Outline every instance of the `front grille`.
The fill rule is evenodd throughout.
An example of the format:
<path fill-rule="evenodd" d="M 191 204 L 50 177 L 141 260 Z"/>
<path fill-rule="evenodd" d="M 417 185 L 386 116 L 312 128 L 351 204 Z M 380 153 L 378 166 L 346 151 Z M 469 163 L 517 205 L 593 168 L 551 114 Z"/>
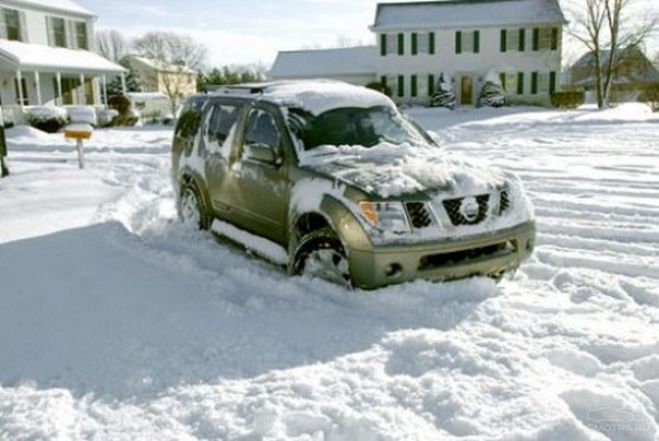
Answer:
<path fill-rule="evenodd" d="M 500 199 L 500 214 L 502 214 L 506 212 L 510 207 L 511 204 L 509 192 L 505 190 L 501 192 Z"/>
<path fill-rule="evenodd" d="M 469 219 L 464 216 L 461 211 L 462 205 L 466 198 L 451 199 L 443 201 L 444 207 L 451 221 L 454 226 L 475 225 L 481 223 L 487 218 L 489 205 L 490 194 L 477 196 L 476 199 L 479 208 L 478 213 L 473 219 Z"/>
<path fill-rule="evenodd" d="M 417 202 L 411 202 L 406 204 L 407 211 L 412 225 L 415 229 L 422 229 L 431 226 L 433 222 L 431 214 L 428 209 L 427 205 L 425 203 Z"/>
<path fill-rule="evenodd" d="M 506 242 L 501 243 L 485 247 L 463 250 L 455 252 L 438 254 L 425 256 L 420 260 L 419 267 L 419 271 L 425 271 L 475 260 L 483 257 L 496 255 L 508 249 L 510 250 L 514 249 L 513 244 Z"/>

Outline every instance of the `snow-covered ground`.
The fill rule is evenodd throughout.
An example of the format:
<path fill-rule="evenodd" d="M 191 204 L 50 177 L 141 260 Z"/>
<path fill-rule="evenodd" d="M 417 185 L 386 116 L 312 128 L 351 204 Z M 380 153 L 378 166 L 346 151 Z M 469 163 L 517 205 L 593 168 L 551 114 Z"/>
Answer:
<path fill-rule="evenodd" d="M 420 282 L 369 293 L 352 293 L 327 283 L 302 278 L 290 279 L 275 267 L 176 223 L 168 166 L 171 129 L 99 130 L 87 147 L 88 170 L 77 171 L 74 146 L 59 135 L 42 135 L 23 128 L 9 130 L 12 178 L 0 181 L 0 439 L 67 439 L 359 440 L 656 440 L 659 431 L 659 118 L 632 107 L 603 113 L 587 111 L 562 112 L 515 109 L 448 112 L 413 108 L 409 113 L 445 139 L 446 147 L 517 172 L 526 183 L 539 220 L 539 246 L 535 258 L 500 286 L 482 278 L 441 285 Z"/>

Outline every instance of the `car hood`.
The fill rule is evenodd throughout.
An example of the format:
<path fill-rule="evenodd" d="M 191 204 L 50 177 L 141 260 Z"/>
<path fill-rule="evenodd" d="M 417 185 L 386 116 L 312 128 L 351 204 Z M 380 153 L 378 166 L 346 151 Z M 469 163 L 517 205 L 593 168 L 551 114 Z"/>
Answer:
<path fill-rule="evenodd" d="M 381 198 L 395 198 L 410 195 L 442 193 L 448 195 L 462 196 L 486 193 L 504 186 L 506 179 L 504 173 L 479 162 L 435 146 L 429 146 L 381 144 L 370 148 L 350 146 L 340 147 L 320 147 L 304 155 L 301 165 L 314 171 L 356 187 L 365 192 Z"/>

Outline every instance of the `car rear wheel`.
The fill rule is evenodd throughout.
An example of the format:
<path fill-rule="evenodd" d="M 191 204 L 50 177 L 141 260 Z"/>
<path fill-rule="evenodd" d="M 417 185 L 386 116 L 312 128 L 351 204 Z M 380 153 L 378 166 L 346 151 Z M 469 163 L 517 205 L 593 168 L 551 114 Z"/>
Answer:
<path fill-rule="evenodd" d="M 308 234 L 301 239 L 293 260 L 293 273 L 299 275 L 305 274 L 313 277 L 317 277 L 345 287 L 351 287 L 352 285 L 348 259 L 343 245 L 336 234 L 330 228 L 324 228 Z"/>
<path fill-rule="evenodd" d="M 185 225 L 202 230 L 207 230 L 210 224 L 208 216 L 207 216 L 199 193 L 194 186 L 186 185 L 182 188 L 178 206 L 178 211 L 181 222 Z"/>

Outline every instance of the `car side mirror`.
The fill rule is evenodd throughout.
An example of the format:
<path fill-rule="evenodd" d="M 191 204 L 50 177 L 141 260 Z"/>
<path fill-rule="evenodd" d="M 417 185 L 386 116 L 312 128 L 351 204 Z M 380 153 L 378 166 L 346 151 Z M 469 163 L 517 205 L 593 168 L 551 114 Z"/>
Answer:
<path fill-rule="evenodd" d="M 276 155 L 276 150 L 272 147 L 262 143 L 255 144 L 250 144 L 246 146 L 246 154 L 247 158 L 260 162 L 267 164 L 274 165 L 280 165 L 282 160 Z"/>

